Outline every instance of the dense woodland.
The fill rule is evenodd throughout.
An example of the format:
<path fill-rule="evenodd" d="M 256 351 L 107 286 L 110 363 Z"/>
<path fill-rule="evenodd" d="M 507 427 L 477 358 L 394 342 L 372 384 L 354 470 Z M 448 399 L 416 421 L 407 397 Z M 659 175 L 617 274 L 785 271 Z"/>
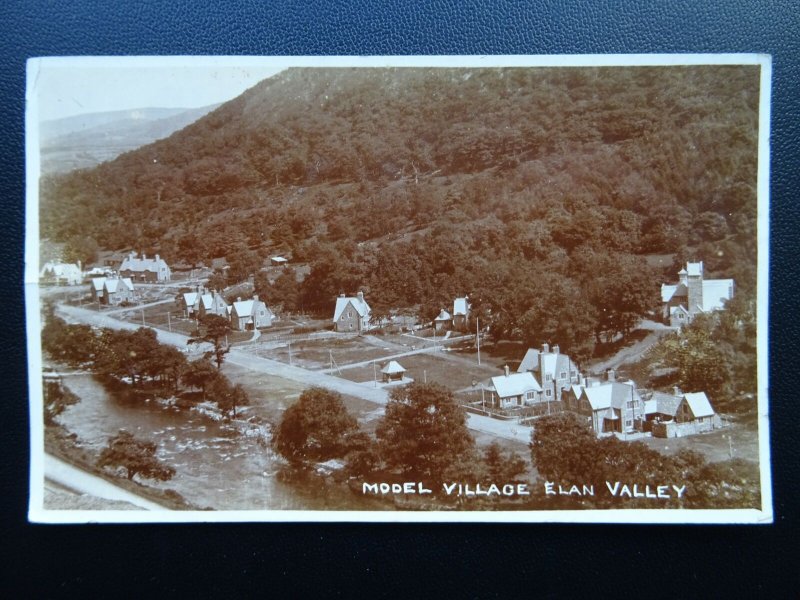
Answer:
<path fill-rule="evenodd" d="M 602 336 L 624 332 L 658 303 L 658 283 L 674 279 L 682 260 L 704 260 L 707 277 L 735 277 L 739 293 L 751 296 L 755 288 L 758 66 L 698 66 L 694 67 L 516 69 L 291 69 L 264 81 L 177 134 L 92 169 L 41 181 L 41 237 L 64 242 L 75 254 L 89 259 L 96 249 L 136 249 L 193 265 L 223 255 L 231 265 L 227 276 L 234 281 L 256 271 L 268 255 L 282 252 L 311 265 L 311 274 L 300 283 L 287 276 L 265 292 L 268 301 L 328 314 L 336 295 L 363 289 L 377 315 L 415 306 L 430 319 L 456 295 L 469 294 L 477 313 L 486 316 L 495 334 L 536 343 L 554 340 L 580 360 Z M 665 273 L 647 267 L 647 255 L 675 254 L 675 263 Z"/>

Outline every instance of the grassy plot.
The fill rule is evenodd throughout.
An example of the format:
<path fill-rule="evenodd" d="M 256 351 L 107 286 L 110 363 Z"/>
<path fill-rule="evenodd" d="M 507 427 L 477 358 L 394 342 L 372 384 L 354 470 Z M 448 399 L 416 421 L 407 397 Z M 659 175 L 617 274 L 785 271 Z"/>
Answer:
<path fill-rule="evenodd" d="M 248 416 L 258 416 L 274 423 L 278 422 L 286 409 L 297 401 L 300 395 L 307 386 L 287 379 L 254 371 L 249 369 L 228 363 L 224 363 L 222 368 L 223 372 L 233 382 L 242 385 L 249 395 L 251 407 L 244 413 Z M 354 397 L 343 396 L 343 402 L 350 413 L 357 418 L 362 418 L 380 408 L 374 403 Z"/>

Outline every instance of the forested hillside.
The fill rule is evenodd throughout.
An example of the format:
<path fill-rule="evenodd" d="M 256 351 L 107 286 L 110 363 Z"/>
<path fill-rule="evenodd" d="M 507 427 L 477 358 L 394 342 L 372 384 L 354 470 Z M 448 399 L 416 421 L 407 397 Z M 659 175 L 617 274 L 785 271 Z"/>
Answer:
<path fill-rule="evenodd" d="M 469 293 L 478 309 L 491 316 L 494 332 L 535 342 L 553 339 L 577 352 L 603 333 L 627 330 L 643 311 L 658 304 L 658 284 L 666 274 L 649 270 L 643 256 L 656 253 L 705 261 L 707 276 L 734 277 L 742 294 L 755 286 L 758 66 L 699 67 L 503 69 L 291 69 L 265 81 L 180 132 L 98 167 L 42 181 L 42 236 L 82 248 L 133 248 L 192 263 L 226 255 L 233 276 L 245 274 L 272 252 L 291 253 L 295 261 L 309 261 L 313 271 L 295 293 L 305 308 L 327 310 L 337 294 L 363 288 L 377 312 L 420 304 L 429 317 L 459 294 Z"/>

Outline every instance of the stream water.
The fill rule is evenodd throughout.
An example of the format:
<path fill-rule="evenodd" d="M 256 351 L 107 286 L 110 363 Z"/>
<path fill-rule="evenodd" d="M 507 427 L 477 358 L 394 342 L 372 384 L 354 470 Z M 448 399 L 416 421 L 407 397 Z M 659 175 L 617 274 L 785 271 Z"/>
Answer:
<path fill-rule="evenodd" d="M 245 434 L 235 425 L 217 422 L 197 412 L 164 405 L 155 401 L 131 400 L 111 392 L 92 375 L 73 375 L 64 378 L 64 383 L 82 400 L 68 408 L 57 418 L 65 427 L 78 436 L 84 446 L 99 450 L 107 444 L 108 438 L 124 428 L 136 437 L 155 442 L 158 446 L 158 458 L 176 469 L 176 475 L 168 482 L 146 482 L 150 485 L 175 490 L 198 507 L 222 510 L 301 510 L 305 509 L 352 510 L 366 507 L 359 499 L 348 491 L 320 494 L 281 482 L 276 477 L 279 465 L 264 443 L 263 436 Z"/>

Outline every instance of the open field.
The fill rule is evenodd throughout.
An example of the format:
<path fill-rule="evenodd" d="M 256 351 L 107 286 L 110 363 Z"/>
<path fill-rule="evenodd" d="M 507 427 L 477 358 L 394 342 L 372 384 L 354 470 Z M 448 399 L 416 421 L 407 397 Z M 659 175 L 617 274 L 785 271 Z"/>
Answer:
<path fill-rule="evenodd" d="M 297 400 L 302 392 L 307 386 L 297 382 L 271 375 L 261 373 L 229 363 L 223 363 L 222 370 L 231 380 L 243 386 L 250 397 L 251 405 L 243 414 L 247 416 L 258 416 L 272 423 L 277 423 L 285 410 Z M 352 415 L 359 419 L 373 418 L 376 408 L 375 404 L 362 399 L 348 396 L 342 396 L 345 406 Z"/>
<path fill-rule="evenodd" d="M 451 361 L 445 353 L 441 351 L 435 354 L 415 354 L 397 360 L 407 371 L 406 376 L 419 382 L 435 382 L 455 391 L 472 385 L 474 380 L 479 381 L 500 373 L 497 369 L 485 365 L 479 366 L 475 362 L 471 366 Z M 373 381 L 374 371 L 372 366 L 368 366 L 343 370 L 339 373 L 334 374 L 352 381 L 363 382 Z M 380 361 L 376 361 L 377 376 L 380 381 Z"/>
<path fill-rule="evenodd" d="M 379 360 L 383 357 L 402 352 L 403 348 L 399 349 L 390 345 L 383 347 L 378 347 L 367 342 L 362 338 L 344 336 L 317 340 L 307 340 L 291 344 L 291 356 L 292 364 L 312 369 L 323 369 L 331 366 L 331 356 L 336 364 L 340 366 L 352 363 L 373 360 Z M 288 344 L 284 346 L 274 347 L 255 346 L 252 350 L 256 355 L 289 363 L 289 348 Z"/>
<path fill-rule="evenodd" d="M 684 449 L 693 450 L 700 453 L 710 462 L 716 462 L 725 461 L 731 458 L 738 458 L 758 463 L 759 458 L 758 443 L 758 432 L 755 423 L 739 423 L 735 422 L 730 426 L 707 433 L 680 438 L 644 438 L 640 441 L 665 454 L 674 454 Z"/>

